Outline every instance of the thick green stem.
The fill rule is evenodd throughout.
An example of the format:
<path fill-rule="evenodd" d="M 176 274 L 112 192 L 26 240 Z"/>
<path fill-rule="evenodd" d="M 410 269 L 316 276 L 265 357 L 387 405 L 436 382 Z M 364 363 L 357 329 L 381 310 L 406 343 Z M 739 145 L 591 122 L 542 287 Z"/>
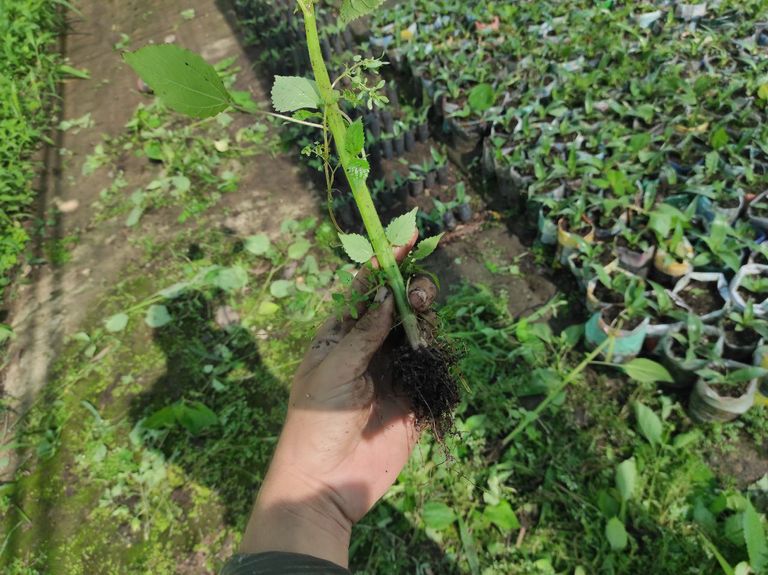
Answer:
<path fill-rule="evenodd" d="M 333 89 L 320 46 L 314 7 L 311 0 L 299 0 L 299 4 L 304 14 L 306 36 L 310 59 L 318 88 L 325 107 L 328 126 L 334 140 L 340 161 L 351 187 L 352 193 L 380 266 L 386 276 L 393 294 L 402 323 L 410 344 L 415 349 L 422 345 L 417 319 L 408 302 L 405 283 L 373 202 L 365 181 L 353 176 L 348 168 L 353 158 L 346 149 L 346 125 L 339 107 L 336 93 Z"/>

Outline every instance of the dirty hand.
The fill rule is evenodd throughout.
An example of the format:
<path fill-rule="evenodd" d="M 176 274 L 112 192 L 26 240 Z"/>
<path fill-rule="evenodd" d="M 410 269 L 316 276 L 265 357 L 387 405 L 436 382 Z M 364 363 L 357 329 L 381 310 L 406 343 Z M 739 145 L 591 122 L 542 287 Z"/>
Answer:
<path fill-rule="evenodd" d="M 287 418 L 271 465 L 262 487 L 242 544 L 242 552 L 289 551 L 311 555 L 346 566 L 351 525 L 363 517 L 393 483 L 408 459 L 418 437 L 408 399 L 394 395 L 391 379 L 392 361 L 381 349 L 394 324 L 396 313 L 394 299 L 387 288 L 379 288 L 370 307 L 363 303 L 358 309 L 358 317 L 332 318 L 319 330 L 296 374 L 290 396 Z M 409 300 L 416 311 L 427 312 L 438 290 L 429 279 L 419 276 L 409 286 Z M 369 275 L 364 269 L 355 280 L 352 289 L 361 295 L 370 292 Z M 408 253 L 413 244 L 397 250 L 399 260 Z"/>

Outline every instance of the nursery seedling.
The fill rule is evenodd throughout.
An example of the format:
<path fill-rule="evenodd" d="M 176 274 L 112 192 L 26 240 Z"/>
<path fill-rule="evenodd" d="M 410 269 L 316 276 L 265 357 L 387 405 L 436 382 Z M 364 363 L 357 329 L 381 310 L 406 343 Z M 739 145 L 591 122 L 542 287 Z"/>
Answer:
<path fill-rule="evenodd" d="M 364 72 L 374 72 L 383 64 L 380 60 L 355 56 L 352 63 L 333 81 L 324 60 L 318 30 L 314 0 L 296 0 L 304 18 L 304 28 L 314 80 L 306 78 L 277 76 L 272 90 L 273 116 L 320 130 L 323 142 L 306 146 L 302 153 L 322 159 L 330 198 L 336 171 L 341 168 L 345 175 L 369 237 L 339 232 L 340 243 L 351 259 L 365 265 L 375 256 L 394 297 L 409 349 L 402 352 L 395 367 L 406 386 L 410 383 L 421 402 L 430 402 L 423 394 L 432 394 L 439 402 L 422 410 L 433 421 L 439 421 L 457 401 L 451 372 L 452 354 L 429 341 L 420 328 L 417 317 L 407 301 L 405 280 L 393 252 L 393 246 L 407 245 L 416 231 L 416 210 L 395 219 L 385 229 L 379 218 L 366 182 L 371 169 L 365 151 L 365 132 L 362 119 L 353 120 L 343 112 L 340 103 L 345 102 L 355 107 L 365 105 L 370 109 L 387 101 L 378 91 L 386 84 L 382 81 L 370 87 Z M 211 117 L 230 109 L 248 113 L 259 113 L 255 105 L 229 92 L 214 68 L 205 62 L 199 55 L 174 45 L 151 46 L 124 55 L 126 60 L 166 105 L 178 112 L 197 118 Z M 345 25 L 357 18 L 375 11 L 382 1 L 343 0 L 338 23 Z M 423 240 L 404 262 L 404 269 L 414 270 L 417 262 L 436 250 L 440 236 Z M 331 156 L 331 138 L 334 142 L 338 165 Z M 342 79 L 345 89 L 338 88 Z"/>

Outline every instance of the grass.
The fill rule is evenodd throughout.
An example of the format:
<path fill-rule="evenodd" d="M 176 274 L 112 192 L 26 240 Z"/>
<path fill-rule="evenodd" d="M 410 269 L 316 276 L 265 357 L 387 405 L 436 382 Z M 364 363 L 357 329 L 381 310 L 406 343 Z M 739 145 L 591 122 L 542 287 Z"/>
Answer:
<path fill-rule="evenodd" d="M 55 105 L 56 84 L 61 76 L 60 57 L 53 49 L 62 24 L 60 12 L 63 2 L 44 0 L 5 0 L 0 15 L 0 44 L 3 48 L 0 64 L 0 168 L 0 202 L 4 208 L 0 212 L 0 287 L 7 284 L 6 274 L 17 262 L 29 237 L 22 225 L 27 218 L 35 195 L 32 186 L 36 165 L 32 158 L 34 152 L 45 139 L 53 117 L 52 109 Z"/>
<path fill-rule="evenodd" d="M 46 393 L 17 434 L 27 460 L 15 481 L 0 492 L 6 540 L 0 563 L 8 573 L 87 573 L 95 560 L 103 573 L 175 573 L 178 564 L 194 560 L 196 569 L 216 571 L 236 545 L 281 426 L 290 377 L 319 318 L 331 277 L 339 290 L 347 277 L 335 252 L 328 246 L 326 226 L 308 220 L 285 223 L 282 234 L 261 257 L 243 249 L 240 240 L 224 234 L 209 234 L 199 247 L 204 256 L 192 262 L 183 256 L 191 235 L 157 248 L 162 270 L 126 270 L 124 280 L 91 316 L 86 331 L 72 338 Z M 746 558 L 745 545 L 732 530 L 745 493 L 715 475 L 704 460 L 716 445 L 736 444 L 741 432 L 727 426 L 693 428 L 677 398 L 597 367 L 582 374 L 539 420 L 504 448 L 503 440 L 533 405 L 531 395 L 545 393 L 566 376 L 581 356 L 578 327 L 556 335 L 542 322 L 514 320 L 507 312 L 506 295 L 466 284 L 449 297 L 443 310 L 447 337 L 466 350 L 461 370 L 468 389 L 457 412 L 456 433 L 440 445 L 427 432 L 397 484 L 353 532 L 352 563 L 355 573 L 574 573 L 580 567 L 587 573 L 716 573 L 718 566 L 703 542 L 705 534 L 733 564 Z M 247 287 L 225 290 L 205 283 L 163 302 L 174 320 L 155 330 L 144 324 L 141 302 L 170 283 L 192 278 L 212 265 L 250 269 Z M 195 432 L 175 423 L 147 429 L 144 418 L 178 402 L 201 402 L 215 413 L 217 421 Z M 274 297 L 272 287 L 285 264 L 297 261 L 301 278 L 317 276 L 321 286 L 294 298 Z M 633 408 L 639 402 L 649 407 L 662 421 L 663 443 L 648 442 Z M 608 519 L 620 513 L 630 535 L 626 550 L 613 550 L 604 535 Z M 637 468 L 636 488 L 624 504 L 616 480 L 618 465 L 631 457 Z M 110 334 L 101 323 L 111 313 L 133 308 L 126 331 Z M 741 424 L 757 443 L 766 441 L 765 413 L 755 413 Z M 295 260 L 288 257 L 290 247 L 308 240 L 312 247 Z M 221 308 L 240 316 L 236 324 L 222 327 Z M 115 538 L 126 543 L 115 553 Z"/>
<path fill-rule="evenodd" d="M 327 295 L 342 290 L 351 276 L 333 246 L 335 234 L 329 223 L 311 218 L 284 222 L 279 237 L 239 238 L 220 231 L 208 193 L 227 192 L 223 164 L 253 153 L 227 134 L 227 119 L 201 126 L 205 139 L 158 106 L 140 107 L 124 135 L 94 151 L 88 170 L 114 162 L 115 150 L 127 145 L 149 161 L 158 149 L 169 179 L 148 185 L 140 204 L 125 199 L 128 183 L 118 175 L 102 197 L 102 218 L 129 217 L 134 208 L 187 214 L 185 226 L 169 241 L 131 226 L 130 241 L 143 248 L 145 257 L 126 270 L 104 300 L 94 302 L 80 332 L 71 335 L 44 393 L 13 433 L 23 463 L 12 482 L 0 486 L 0 571 L 9 575 L 156 574 L 216 572 L 236 547 L 281 426 L 291 376 L 318 321 L 334 310 Z M 744 487 L 742 479 L 709 464 L 723 452 L 736 459 L 749 456 L 742 444 L 764 446 L 768 438 L 768 417 L 758 408 L 731 425 L 694 426 L 685 413 L 685 399 L 668 390 L 634 382 L 607 366 L 591 366 L 554 398 L 551 407 L 509 443 L 504 438 L 584 359 L 579 326 L 557 333 L 543 320 L 521 320 L 508 314 L 507 294 L 477 285 L 454 286 L 442 310 L 446 336 L 466 352 L 460 368 L 467 388 L 456 414 L 456 432 L 441 443 L 426 432 L 397 484 L 353 531 L 351 561 L 355 573 L 530 574 L 719 573 L 714 547 L 733 565 L 748 558 L 741 522 L 748 497 L 763 514 L 768 506 L 768 479 Z M 153 329 L 145 322 L 151 305 L 164 307 L 171 321 Z M 620 549 L 606 531 L 614 518 L 627 530 L 627 545 Z M 52 261 L 67 261 L 70 239 L 47 248 Z M 168 416 L 168 407 L 191 406 L 193 425 Z M 497 262 L 493 246 L 487 246 L 488 266 L 494 272 L 517 273 Z M 109 332 L 104 321 L 121 313 L 128 314 L 124 329 Z M 188 191 L 183 179 L 196 179 L 189 166 L 205 157 L 201 177 Z M 157 291 L 184 282 L 185 289 L 162 298 Z M 259 128 L 246 143 L 270 145 Z M 206 142 L 231 137 L 223 153 Z M 542 319 L 561 310 L 557 303 L 542 312 Z M 657 434 L 649 433 L 649 421 L 658 422 Z"/>

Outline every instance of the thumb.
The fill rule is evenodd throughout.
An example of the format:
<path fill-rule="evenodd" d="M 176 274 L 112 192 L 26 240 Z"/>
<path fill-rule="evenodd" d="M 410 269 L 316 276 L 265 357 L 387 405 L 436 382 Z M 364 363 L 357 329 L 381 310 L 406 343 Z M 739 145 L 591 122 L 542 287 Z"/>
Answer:
<path fill-rule="evenodd" d="M 394 324 L 394 299 L 387 288 L 381 287 L 374 300 L 375 307 L 370 308 L 328 356 L 324 362 L 325 366 L 334 370 L 336 378 L 340 380 L 350 380 L 361 376 L 366 370 L 375 353 L 380 349 Z"/>

